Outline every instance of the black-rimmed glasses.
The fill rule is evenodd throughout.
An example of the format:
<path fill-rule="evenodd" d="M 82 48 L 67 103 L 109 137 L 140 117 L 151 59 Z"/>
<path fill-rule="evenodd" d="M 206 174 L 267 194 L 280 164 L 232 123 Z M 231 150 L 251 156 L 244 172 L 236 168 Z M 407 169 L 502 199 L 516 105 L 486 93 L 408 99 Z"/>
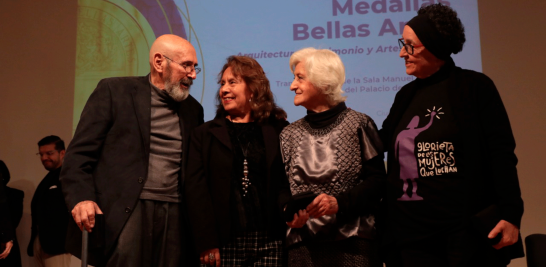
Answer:
<path fill-rule="evenodd" d="M 42 157 L 44 155 L 52 156 L 58 151 L 56 150 L 50 150 L 52 151 L 48 151 L 44 153 L 43 154 L 39 152 L 40 153 L 36 153 L 37 156 Z"/>
<path fill-rule="evenodd" d="M 414 48 L 418 47 L 422 47 L 424 46 L 423 44 L 417 45 L 408 44 L 404 43 L 404 42 L 403 38 L 399 38 L 401 39 L 398 39 L 399 48 L 402 49 L 402 47 L 404 47 L 407 53 L 411 55 L 415 54 L 414 53 Z"/>
<path fill-rule="evenodd" d="M 197 72 L 196 73 L 196 75 L 200 73 L 201 72 L 201 68 L 196 67 L 184 64 L 183 64 L 176 62 L 170 58 L 164 55 L 162 56 L 164 57 L 172 62 L 173 62 L 183 67 L 186 72 L 191 73 L 193 71 Z"/>

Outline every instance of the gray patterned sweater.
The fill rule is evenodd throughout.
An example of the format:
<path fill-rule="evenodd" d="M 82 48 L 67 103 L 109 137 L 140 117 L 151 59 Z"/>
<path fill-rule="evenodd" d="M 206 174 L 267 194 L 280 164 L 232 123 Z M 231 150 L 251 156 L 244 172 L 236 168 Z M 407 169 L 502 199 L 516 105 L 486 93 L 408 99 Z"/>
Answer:
<path fill-rule="evenodd" d="M 334 122 L 322 128 L 314 128 L 303 118 L 286 127 L 282 132 L 280 136 L 283 159 L 292 194 L 310 191 L 318 195 L 324 193 L 335 196 L 339 205 L 339 213 L 310 219 L 303 228 L 287 230 L 287 244 L 291 245 L 303 240 L 324 241 L 342 240 L 354 236 L 365 238 L 373 238 L 375 234 L 375 219 L 369 208 L 377 203 L 381 196 L 377 192 L 382 192 L 385 174 L 381 141 L 378 136 L 376 127 L 372 119 L 366 115 L 350 109 L 344 109 Z"/>

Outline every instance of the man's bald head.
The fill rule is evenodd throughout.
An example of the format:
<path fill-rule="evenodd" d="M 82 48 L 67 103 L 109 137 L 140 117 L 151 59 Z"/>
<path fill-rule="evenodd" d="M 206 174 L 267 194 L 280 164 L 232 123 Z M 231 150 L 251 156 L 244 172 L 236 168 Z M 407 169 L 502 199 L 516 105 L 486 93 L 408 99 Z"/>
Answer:
<path fill-rule="evenodd" d="M 159 36 L 151 46 L 149 58 L 151 70 L 150 79 L 153 84 L 160 89 L 166 90 L 173 99 L 177 101 L 181 101 L 186 98 L 189 93 L 189 89 L 193 81 L 196 77 L 196 73 L 194 69 L 198 63 L 195 49 L 188 41 L 178 36 L 170 34 Z"/>
<path fill-rule="evenodd" d="M 171 34 L 166 34 L 157 38 L 152 45 L 149 56 L 150 64 L 152 64 L 154 56 L 158 53 L 165 55 L 171 55 L 174 53 L 191 53 L 191 52 L 195 53 L 195 50 L 191 43 L 179 36 Z"/>

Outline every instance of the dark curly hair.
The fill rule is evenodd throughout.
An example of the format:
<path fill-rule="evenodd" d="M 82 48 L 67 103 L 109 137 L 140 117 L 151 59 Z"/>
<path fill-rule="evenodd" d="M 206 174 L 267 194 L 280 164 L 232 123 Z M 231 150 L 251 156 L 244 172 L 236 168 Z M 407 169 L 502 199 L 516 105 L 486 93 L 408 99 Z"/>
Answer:
<path fill-rule="evenodd" d="M 227 61 L 218 75 L 218 84 L 221 83 L 222 76 L 226 69 L 231 67 L 231 71 L 234 76 L 242 78 L 252 94 L 250 105 L 251 107 L 251 116 L 254 121 L 261 123 L 266 121 L 270 116 L 274 116 L 276 119 L 285 120 L 287 116 L 286 112 L 275 104 L 273 93 L 271 91 L 269 81 L 259 63 L 253 58 L 245 56 L 234 56 L 227 57 Z M 216 104 L 217 106 L 216 117 L 224 117 L 228 115 L 221 103 L 221 99 L 220 94 L 216 94 Z"/>
<path fill-rule="evenodd" d="M 449 42 L 450 46 L 450 51 L 455 54 L 461 52 L 466 39 L 464 31 L 464 27 L 461 22 L 457 15 L 457 12 L 450 7 L 442 4 L 438 3 L 421 7 L 418 12 L 418 15 L 427 15 L 430 20 L 443 38 Z"/>

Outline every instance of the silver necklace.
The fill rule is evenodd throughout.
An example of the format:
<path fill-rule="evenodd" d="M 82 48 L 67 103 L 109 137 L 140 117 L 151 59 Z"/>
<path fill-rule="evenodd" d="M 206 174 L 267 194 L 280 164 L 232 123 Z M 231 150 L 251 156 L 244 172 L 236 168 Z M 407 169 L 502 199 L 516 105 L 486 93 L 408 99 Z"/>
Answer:
<path fill-rule="evenodd" d="M 243 150 L 242 144 L 240 141 L 238 135 L 237 137 L 238 141 L 241 146 L 241 150 L 243 154 L 244 158 L 243 164 L 243 168 L 242 187 L 243 192 L 244 190 L 243 196 L 247 196 L 246 195 L 248 191 L 248 186 L 252 184 L 251 183 L 248 177 L 248 172 L 249 174 L 248 167 L 247 154 L 249 146 L 250 146 L 250 140 L 247 144 L 246 149 Z"/>
<path fill-rule="evenodd" d="M 250 141 L 248 141 L 246 148 L 244 150 L 241 142 L 239 138 L 240 133 L 237 133 L 236 128 L 235 130 L 237 136 L 236 137 L 241 147 L 241 151 L 242 151 L 244 157 L 243 164 L 243 177 L 241 178 L 242 182 L 243 197 L 244 195 L 245 197 L 248 192 L 248 188 L 251 184 L 251 183 L 248 177 L 249 170 L 248 169 L 247 153 L 250 146 Z M 231 116 L 230 115 L 227 119 L 233 123 Z"/>

